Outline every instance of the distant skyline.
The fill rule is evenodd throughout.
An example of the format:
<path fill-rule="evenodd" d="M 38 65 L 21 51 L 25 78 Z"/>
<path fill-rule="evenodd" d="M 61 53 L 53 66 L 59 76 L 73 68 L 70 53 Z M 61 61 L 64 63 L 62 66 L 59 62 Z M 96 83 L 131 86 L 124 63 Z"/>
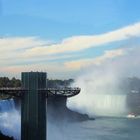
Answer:
<path fill-rule="evenodd" d="M 84 69 L 92 65 L 100 65 L 106 61 L 116 59 L 130 53 L 133 46 L 140 48 L 140 0 L 68 0 L 21 0 L 0 0 L 0 53 L 1 51 L 0 60 L 0 76 L 20 77 L 20 71 L 47 71 L 50 78 L 74 78 Z"/>

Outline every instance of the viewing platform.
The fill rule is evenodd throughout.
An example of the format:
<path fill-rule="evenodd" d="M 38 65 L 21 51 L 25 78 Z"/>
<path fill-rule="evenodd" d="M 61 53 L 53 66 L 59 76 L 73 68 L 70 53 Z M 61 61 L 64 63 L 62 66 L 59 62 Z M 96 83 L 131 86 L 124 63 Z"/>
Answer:
<path fill-rule="evenodd" d="M 44 93 L 47 99 L 48 96 L 57 96 L 70 97 L 74 96 L 78 94 L 79 94 L 81 89 L 76 87 L 75 88 L 69 87 L 65 87 L 61 88 L 51 88 L 37 89 L 39 94 L 42 93 Z M 23 98 L 21 97 L 28 92 L 26 91 L 29 91 L 29 89 L 25 89 L 20 87 L 14 88 L 6 87 L 2 87 L 4 88 L 0 88 L 0 99 L 7 99 L 15 97 L 19 98 Z"/>
<path fill-rule="evenodd" d="M 46 98 L 47 100 L 47 111 L 49 115 L 48 115 L 50 118 L 50 115 L 53 116 L 61 117 L 62 120 L 65 117 L 71 116 L 75 118 L 80 116 L 80 115 L 71 111 L 67 109 L 66 105 L 66 101 L 68 97 L 71 97 L 76 95 L 80 92 L 80 88 L 62 87 L 64 88 L 49 88 L 47 85 L 47 73 L 43 72 L 22 72 L 21 76 L 22 86 L 17 88 L 5 87 L 0 88 L 0 97 L 1 101 L 2 99 L 4 100 L 16 97 L 17 99 L 18 97 L 21 102 L 21 140 L 46 140 L 46 119 L 47 121 L 46 114 Z M 63 115 L 59 112 L 62 112 L 66 115 Z M 62 116 L 58 115 L 61 114 Z"/>

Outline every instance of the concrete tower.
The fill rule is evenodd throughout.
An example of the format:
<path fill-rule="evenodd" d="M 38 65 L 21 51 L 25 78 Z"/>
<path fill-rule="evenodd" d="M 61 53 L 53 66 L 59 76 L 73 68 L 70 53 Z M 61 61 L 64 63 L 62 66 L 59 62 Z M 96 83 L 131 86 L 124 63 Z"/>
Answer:
<path fill-rule="evenodd" d="M 27 91 L 23 96 L 21 108 L 21 140 L 46 140 L 46 99 L 45 94 L 39 92 L 38 89 L 41 89 L 46 88 L 46 82 L 47 74 L 43 72 L 23 72 L 22 75 L 22 88 L 27 89 Z"/>

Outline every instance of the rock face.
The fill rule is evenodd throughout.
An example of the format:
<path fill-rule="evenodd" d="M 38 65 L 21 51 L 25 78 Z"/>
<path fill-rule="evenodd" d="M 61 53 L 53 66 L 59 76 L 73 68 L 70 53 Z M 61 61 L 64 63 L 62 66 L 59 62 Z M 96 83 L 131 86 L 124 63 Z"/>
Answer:
<path fill-rule="evenodd" d="M 88 116 L 89 115 L 83 114 L 82 114 L 72 111 L 66 107 L 66 103 L 67 99 L 66 97 L 58 96 L 50 96 L 49 98 L 48 96 L 47 103 L 47 119 L 50 121 L 59 121 L 63 120 L 68 121 L 82 121 L 90 119 Z"/>
<path fill-rule="evenodd" d="M 0 130 L 0 140 L 14 140 L 14 138 L 13 137 L 9 137 L 2 134 Z"/>

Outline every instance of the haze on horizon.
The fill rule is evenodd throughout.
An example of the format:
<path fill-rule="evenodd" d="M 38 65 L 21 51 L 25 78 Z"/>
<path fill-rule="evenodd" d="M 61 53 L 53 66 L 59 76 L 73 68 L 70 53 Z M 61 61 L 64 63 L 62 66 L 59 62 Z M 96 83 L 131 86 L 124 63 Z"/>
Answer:
<path fill-rule="evenodd" d="M 97 67 L 107 62 L 114 61 L 121 58 L 129 56 L 131 57 L 135 57 L 134 52 L 137 52 L 136 58 L 131 60 L 135 62 L 131 62 L 139 67 L 139 61 L 140 59 L 138 53 L 140 50 L 140 1 L 136 0 L 110 0 L 106 1 L 96 0 L 73 0 L 69 1 L 61 0 L 60 1 L 54 0 L 34 0 L 20 0 L 22 1 L 14 0 L 0 0 L 0 53 L 1 51 L 0 60 L 0 76 L 7 76 L 11 77 L 15 76 L 19 78 L 22 71 L 47 71 L 50 78 L 75 78 L 80 73 L 91 67 Z M 135 76 L 136 72 L 131 75 Z"/>

